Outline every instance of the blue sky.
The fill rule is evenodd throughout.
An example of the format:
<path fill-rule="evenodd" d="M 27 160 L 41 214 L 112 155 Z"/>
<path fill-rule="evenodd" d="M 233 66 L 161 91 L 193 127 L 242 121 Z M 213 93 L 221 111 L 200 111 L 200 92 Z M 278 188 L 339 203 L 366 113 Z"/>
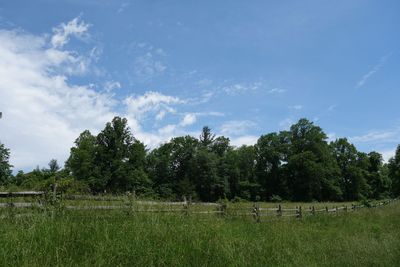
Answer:
<path fill-rule="evenodd" d="M 37 165 L 44 166 L 52 157 L 64 162 L 74 141 L 81 131 L 87 128 L 96 133 L 115 115 L 127 117 L 134 134 L 152 148 L 176 135 L 189 134 L 197 136 L 203 125 L 208 125 L 218 134 L 228 135 L 234 145 L 253 144 L 261 134 L 286 129 L 300 118 L 306 117 L 322 127 L 330 138 L 347 137 L 362 151 L 378 150 L 387 160 L 400 142 L 400 113 L 398 106 L 400 95 L 400 55 L 400 1 L 142 1 L 15 1 L 0 1 L 0 107 L 5 115 L 0 122 L 0 138 L 12 151 L 12 161 L 16 168 L 29 169 Z"/>

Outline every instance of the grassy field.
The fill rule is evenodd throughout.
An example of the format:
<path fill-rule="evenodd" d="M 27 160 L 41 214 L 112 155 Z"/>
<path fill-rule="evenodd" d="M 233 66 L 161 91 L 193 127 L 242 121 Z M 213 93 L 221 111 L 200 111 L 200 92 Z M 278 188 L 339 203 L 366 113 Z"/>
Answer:
<path fill-rule="evenodd" d="M 324 214 L 306 217 L 301 219 L 289 218 L 272 218 L 256 224 L 251 218 L 227 218 L 215 215 L 152 214 L 142 213 L 129 216 L 120 211 L 66 211 L 53 217 L 42 213 L 27 217 L 4 218 L 0 220 L 0 266 L 400 266 L 400 203 L 394 202 L 387 206 L 334 215 Z"/>

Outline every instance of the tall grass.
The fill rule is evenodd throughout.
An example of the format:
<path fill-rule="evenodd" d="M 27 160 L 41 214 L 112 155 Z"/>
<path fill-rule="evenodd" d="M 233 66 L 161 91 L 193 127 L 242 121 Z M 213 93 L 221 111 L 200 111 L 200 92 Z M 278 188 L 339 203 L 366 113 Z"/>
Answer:
<path fill-rule="evenodd" d="M 136 214 L 128 216 L 116 211 L 68 211 L 54 217 L 38 214 L 31 217 L 14 217 L 0 220 L 0 266 L 400 266 L 400 206 L 398 202 L 384 207 L 372 209 L 364 209 L 353 213 L 334 215 L 318 215 L 297 219 L 273 218 L 261 223 L 256 223 L 250 219 L 240 218 L 227 218 L 215 215 L 187 216 L 180 214 Z"/>

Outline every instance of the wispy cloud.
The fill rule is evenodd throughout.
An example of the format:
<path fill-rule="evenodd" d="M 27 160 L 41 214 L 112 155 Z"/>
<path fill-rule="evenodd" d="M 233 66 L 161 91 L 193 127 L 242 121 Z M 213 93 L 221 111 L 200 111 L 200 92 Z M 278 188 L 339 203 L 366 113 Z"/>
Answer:
<path fill-rule="evenodd" d="M 352 142 L 360 142 L 358 143 L 365 142 L 395 142 L 400 139 L 400 129 L 396 129 L 398 130 L 382 131 L 372 131 L 366 134 L 357 136 L 350 137 L 349 140 Z"/>
<path fill-rule="evenodd" d="M 242 121 L 238 121 L 234 120 L 236 121 L 229 121 L 224 123 L 220 128 L 220 132 L 224 135 L 241 135 L 247 133 L 247 131 L 256 126 L 256 124 L 255 122 L 246 120 Z"/>
<path fill-rule="evenodd" d="M 301 105 L 296 105 L 289 107 L 294 110 L 298 110 L 297 111 L 302 109 L 304 107 Z"/>
<path fill-rule="evenodd" d="M 119 7 L 117 11 L 117 13 L 122 13 L 128 6 L 129 8 L 130 3 L 128 2 L 123 2 Z"/>
<path fill-rule="evenodd" d="M 67 23 L 68 24 L 62 23 L 57 27 L 53 28 L 53 33 L 54 33 L 51 39 L 51 44 L 56 48 L 60 48 L 64 46 L 69 40 L 71 35 L 72 36 L 79 38 L 87 37 L 89 36 L 87 32 L 90 26 L 90 25 L 84 22 L 80 17 L 77 17 L 72 20 Z"/>
<path fill-rule="evenodd" d="M 291 118 L 286 118 L 282 120 L 279 123 L 280 128 L 285 130 L 289 129 L 292 124 L 294 124 L 294 120 Z"/>
<path fill-rule="evenodd" d="M 104 84 L 104 88 L 106 92 L 110 92 L 116 89 L 122 88 L 121 87 L 121 86 L 120 82 L 111 80 L 110 81 L 106 81 Z"/>
<path fill-rule="evenodd" d="M 134 71 L 135 77 L 143 81 L 146 81 L 151 79 L 164 73 L 167 68 L 167 66 L 151 52 L 148 52 L 145 54 L 137 57 L 134 62 Z"/>
<path fill-rule="evenodd" d="M 184 127 L 187 126 L 191 125 L 195 123 L 197 119 L 196 115 L 193 113 L 188 113 L 187 115 L 186 113 L 182 120 L 180 124 L 180 125 Z"/>
<path fill-rule="evenodd" d="M 185 103 L 185 101 L 177 97 L 162 94 L 162 93 L 152 91 L 148 91 L 144 95 L 134 96 L 128 96 L 124 101 L 125 106 L 126 104 L 128 114 L 137 119 L 139 119 L 152 113 L 157 113 L 155 119 L 159 120 L 163 119 L 167 112 L 174 113 L 175 109 L 171 106 Z"/>
<path fill-rule="evenodd" d="M 244 145 L 254 145 L 257 141 L 259 137 L 254 135 L 243 135 L 245 136 L 233 137 L 235 138 L 230 138 L 231 142 L 231 144 L 237 147 Z"/>
<path fill-rule="evenodd" d="M 258 90 L 262 84 L 260 82 L 257 82 L 253 83 L 248 83 L 250 84 L 244 83 L 238 83 L 230 85 L 224 86 L 221 88 L 223 92 L 227 93 L 229 95 L 236 95 L 249 92 Z"/>
<path fill-rule="evenodd" d="M 281 88 L 273 88 L 269 90 L 268 93 L 273 94 L 281 94 L 285 92 L 286 92 L 286 90 Z"/>
<path fill-rule="evenodd" d="M 389 57 L 391 56 L 391 54 L 387 54 L 387 55 L 381 57 L 379 60 L 378 64 L 377 64 L 368 72 L 364 75 L 362 77 L 357 83 L 355 87 L 358 88 L 359 88 L 365 85 L 369 78 L 379 71 L 384 65 Z"/>

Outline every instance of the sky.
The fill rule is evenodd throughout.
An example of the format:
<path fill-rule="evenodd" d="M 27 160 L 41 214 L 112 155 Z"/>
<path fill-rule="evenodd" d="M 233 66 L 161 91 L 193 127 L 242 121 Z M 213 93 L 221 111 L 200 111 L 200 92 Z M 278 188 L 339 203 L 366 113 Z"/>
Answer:
<path fill-rule="evenodd" d="M 287 129 L 300 118 L 306 117 L 322 128 L 330 140 L 346 136 L 360 151 L 369 152 L 373 150 L 380 152 L 386 160 L 393 155 L 396 147 L 400 142 L 400 2 L 396 0 L 290 1 L 184 1 L 146 0 L 140 1 L 72 0 L 0 1 L 0 111 L 4 113 L 0 123 L 0 141 L 11 150 L 11 162 L 16 170 L 29 170 L 37 166 L 45 167 L 52 157 L 62 163 L 66 160 L 74 141 L 83 130 L 88 129 L 95 135 L 115 116 L 126 117 L 133 134 L 151 149 L 175 136 L 188 135 L 198 136 L 202 127 L 208 125 L 216 134 L 229 137 L 233 145 L 254 144 L 260 135 Z"/>

